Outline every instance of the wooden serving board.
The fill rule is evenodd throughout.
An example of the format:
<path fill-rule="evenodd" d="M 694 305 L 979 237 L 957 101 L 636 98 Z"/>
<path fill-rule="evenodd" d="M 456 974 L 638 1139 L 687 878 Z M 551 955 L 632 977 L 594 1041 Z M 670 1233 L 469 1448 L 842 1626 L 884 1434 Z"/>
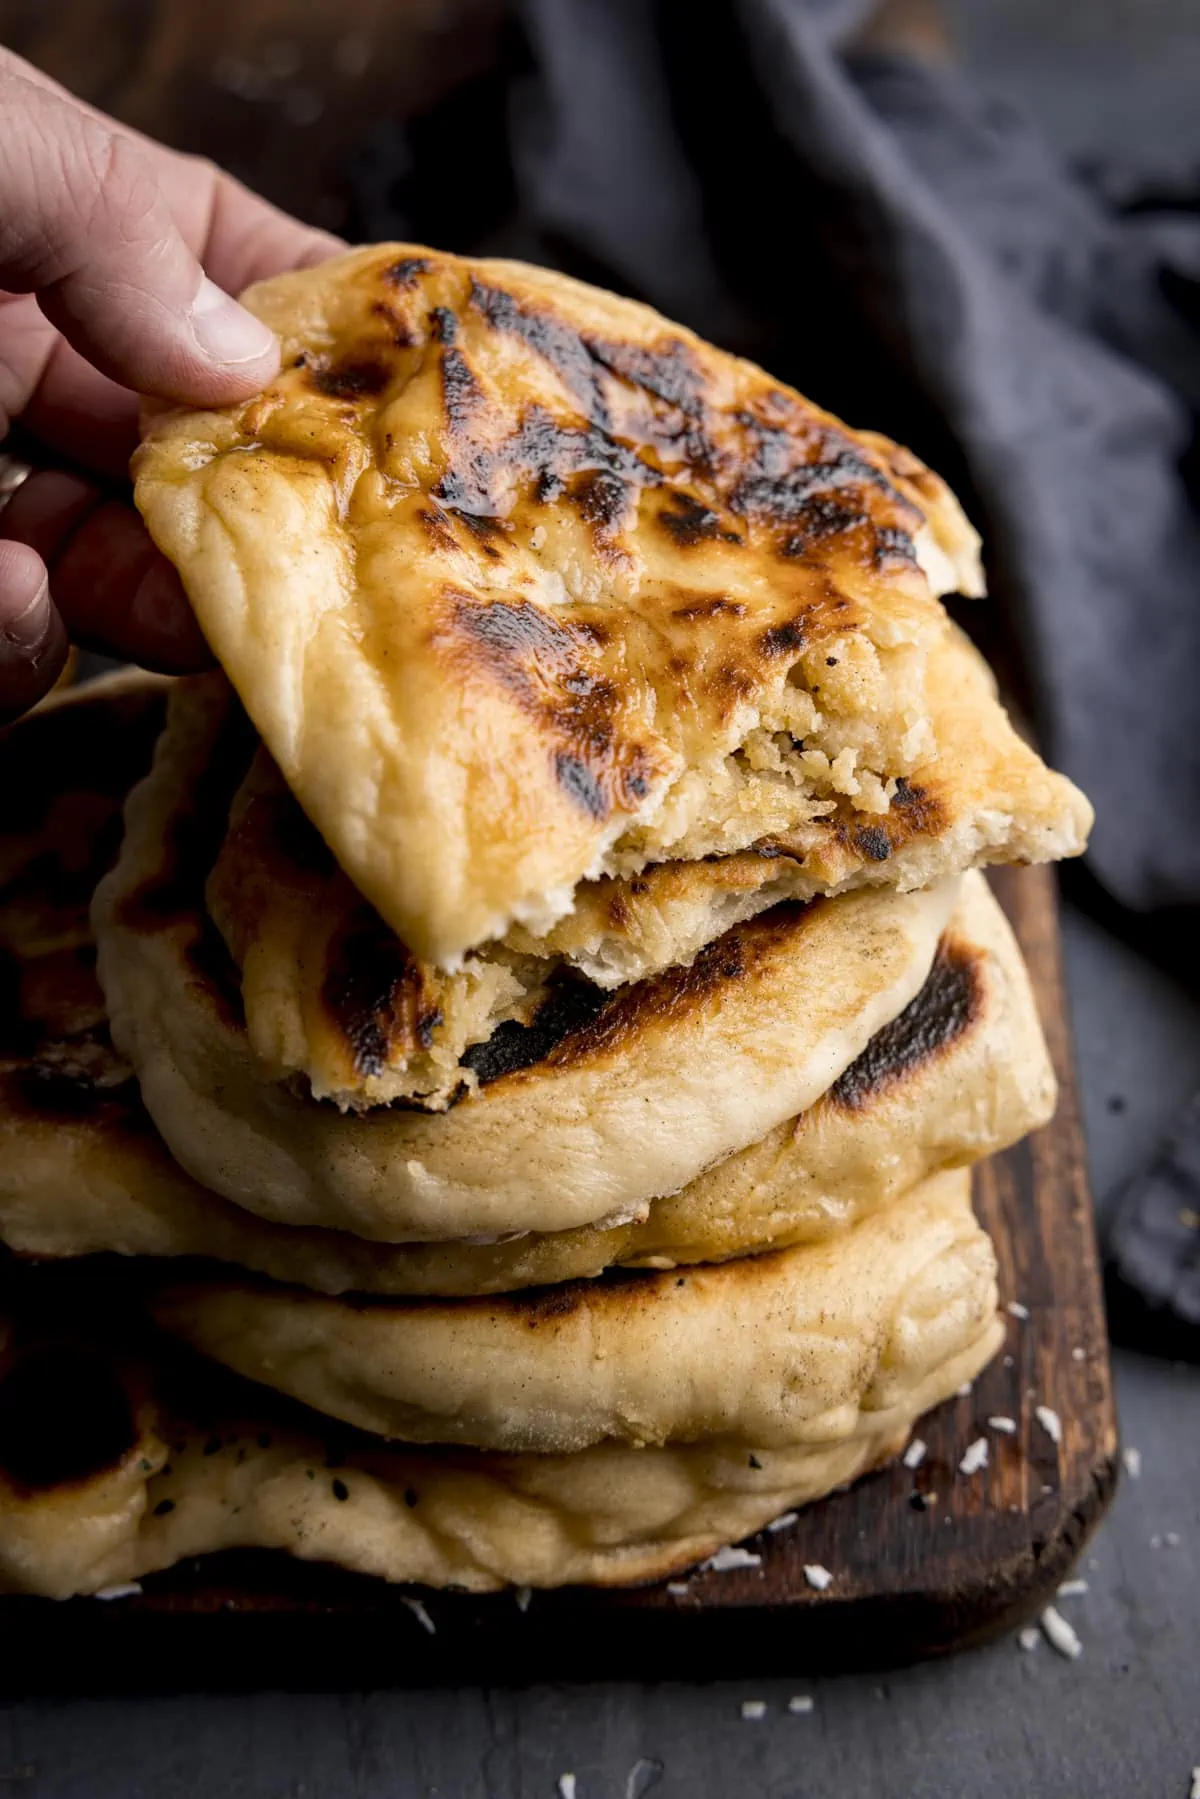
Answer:
<path fill-rule="evenodd" d="M 435 1631 L 431 1635 L 409 1602 L 418 1594 L 278 1557 L 244 1553 L 193 1563 L 147 1582 L 142 1596 L 116 1602 L 9 1600 L 0 1605 L 0 1681 L 28 1685 L 310 1683 L 320 1686 L 446 1679 L 502 1682 L 537 1678 L 707 1676 L 885 1664 L 949 1651 L 1011 1627 L 1048 1602 L 1112 1497 L 1117 1474 L 1117 1438 L 1098 1261 L 1070 1048 L 1053 874 L 1032 870 L 999 870 L 994 883 L 1027 957 L 1062 1091 L 1052 1125 L 976 1171 L 975 1205 L 998 1250 L 1002 1299 L 1029 1312 L 1009 1318 L 1006 1347 L 967 1394 L 942 1406 L 918 1426 L 928 1454 L 915 1472 L 897 1462 L 803 1512 L 793 1528 L 752 1541 L 760 1565 L 632 1591 L 537 1593 L 523 1612 L 511 1593 L 490 1597 L 418 1592 Z M 989 1440 L 989 1466 L 968 1478 L 957 1471 L 965 1449 L 980 1434 Z M 804 1564 L 822 1564 L 834 1577 L 824 1593 L 808 1586 Z M 1062 1423 L 1057 1443 L 1036 1414 L 1049 1407 Z M 1015 1435 L 985 1428 L 996 1414 L 1016 1420 Z"/>

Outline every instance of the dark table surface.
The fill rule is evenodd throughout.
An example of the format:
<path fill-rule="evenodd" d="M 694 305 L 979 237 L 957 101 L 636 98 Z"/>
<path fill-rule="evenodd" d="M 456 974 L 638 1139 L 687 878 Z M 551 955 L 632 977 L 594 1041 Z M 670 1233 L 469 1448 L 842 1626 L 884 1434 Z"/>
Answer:
<path fill-rule="evenodd" d="M 941 1664 L 827 1680 L 815 1672 L 698 1687 L 673 1683 L 667 1666 L 659 1684 L 338 1693 L 332 1668 L 327 1692 L 274 1693 L 265 1667 L 261 1693 L 0 1701 L 0 1799 L 248 1799 L 569 1799 L 573 1773 L 577 1799 L 767 1795 L 773 1798 L 1088 1795 L 1090 1799 L 1185 1799 L 1200 1761 L 1200 1370 L 1117 1351 L 1115 1362 L 1125 1444 L 1141 1452 L 1141 1478 L 1128 1478 L 1077 1571 L 1088 1591 L 1060 1602 L 1084 1644 L 1079 1661 L 1008 1639 Z M 348 124 L 435 71 L 457 66 L 427 25 L 437 0 L 209 0 L 203 9 L 180 0 L 0 0 L 0 37 L 140 125 L 164 134 L 163 93 L 171 95 L 176 140 L 237 162 L 248 118 L 267 124 L 272 195 L 338 226 L 335 162 Z M 965 58 L 1036 111 L 1071 152 L 1146 145 L 1151 157 L 1200 163 L 1194 0 L 1018 0 L 959 0 L 952 8 Z M 1200 1006 L 1171 979 L 1080 912 L 1067 908 L 1066 945 L 1093 1172 L 1101 1213 L 1200 1080 Z M 203 13 L 207 42 L 226 46 L 180 81 L 179 48 Z M 322 41 L 295 66 L 297 18 Z M 792 1694 L 812 1695 L 811 1714 L 788 1713 Z M 742 1718 L 744 1700 L 766 1701 L 762 1720 Z M 305 132 L 313 155 L 295 154 Z"/>

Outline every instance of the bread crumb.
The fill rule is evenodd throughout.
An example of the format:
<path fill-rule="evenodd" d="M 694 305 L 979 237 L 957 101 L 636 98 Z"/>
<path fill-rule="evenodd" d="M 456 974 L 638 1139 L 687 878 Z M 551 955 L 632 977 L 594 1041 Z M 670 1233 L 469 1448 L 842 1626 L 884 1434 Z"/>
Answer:
<path fill-rule="evenodd" d="M 515 1589 L 514 1597 L 518 1608 L 522 1613 L 527 1612 L 532 1598 L 532 1588 L 528 1586 L 520 1586 Z"/>
<path fill-rule="evenodd" d="M 761 1566 L 762 1556 L 736 1546 L 724 1546 L 701 1565 L 702 1570 L 721 1572 Z"/>
<path fill-rule="evenodd" d="M 143 1591 L 141 1583 L 134 1581 L 116 1584 L 98 1590 L 92 1597 L 102 1601 L 112 1601 L 141 1595 Z"/>
<path fill-rule="evenodd" d="M 740 1709 L 742 1720 L 757 1721 L 765 1717 L 767 1709 L 766 1703 L 761 1700 L 746 1700 L 741 1703 Z"/>
<path fill-rule="evenodd" d="M 797 1715 L 808 1715 L 814 1711 L 814 1698 L 810 1695 L 793 1695 L 788 1700 L 787 1709 L 790 1714 Z"/>
<path fill-rule="evenodd" d="M 1036 1627 L 1031 1626 L 1021 1629 L 1018 1636 L 1019 1645 L 1022 1651 L 1034 1651 L 1041 1639 L 1041 1633 Z"/>
<path fill-rule="evenodd" d="M 577 1799 L 577 1783 L 575 1774 L 571 1771 L 559 1775 L 557 1783 L 559 1799 Z"/>
<path fill-rule="evenodd" d="M 403 1595 L 399 1595 L 401 1602 L 409 1609 L 425 1631 L 430 1634 L 436 1634 L 436 1626 L 422 1601 L 418 1599 Z"/>
<path fill-rule="evenodd" d="M 980 1437 L 970 1444 L 959 1463 L 959 1472 L 967 1477 L 987 1467 L 989 1458 L 989 1446 L 986 1438 Z"/>
<path fill-rule="evenodd" d="M 1089 1592 L 1089 1584 L 1085 1579 L 1075 1578 L 1066 1581 L 1059 1585 L 1057 1592 L 1057 1598 L 1067 1598 L 1081 1596 Z"/>
<path fill-rule="evenodd" d="M 1004 1434 L 1016 1434 L 1017 1428 L 1016 1422 L 1010 1417 L 1003 1415 L 994 1415 L 987 1419 L 988 1427 Z"/>
<path fill-rule="evenodd" d="M 1122 1459 L 1125 1472 L 1132 1479 L 1140 1479 L 1142 1470 L 1142 1459 L 1140 1450 L 1131 1446 L 1126 1446 L 1122 1452 Z"/>
<path fill-rule="evenodd" d="M 789 1528 L 798 1521 L 799 1513 L 793 1510 L 784 1513 L 768 1523 L 766 1527 L 767 1531 L 773 1533 L 782 1531 Z"/>
<path fill-rule="evenodd" d="M 918 1469 L 926 1457 L 927 1447 L 925 1441 L 919 1438 L 913 1438 L 906 1449 L 902 1458 L 904 1466 L 911 1470 Z"/>
<path fill-rule="evenodd" d="M 668 1582 L 666 1588 L 667 1593 L 676 1598 L 688 1596 L 689 1588 L 686 1582 Z"/>
<path fill-rule="evenodd" d="M 1047 1606 L 1041 1615 L 1041 1628 L 1053 1648 L 1066 1659 L 1077 1660 L 1082 1653 L 1082 1644 L 1072 1627 L 1053 1606 Z"/>
<path fill-rule="evenodd" d="M 1013 1318 L 1023 1322 L 1028 1320 L 1030 1316 L 1029 1309 L 1018 1301 L 1009 1301 L 1006 1306 L 1006 1310 Z"/>
<path fill-rule="evenodd" d="M 805 1580 L 809 1586 L 818 1591 L 824 1591 L 832 1584 L 833 1576 L 829 1570 L 820 1564 L 804 1564 L 804 1571 Z"/>
<path fill-rule="evenodd" d="M 1061 1423 L 1058 1413 L 1053 1409 L 1044 1405 L 1038 1405 L 1035 1409 L 1035 1415 L 1045 1432 L 1056 1445 L 1060 1444 L 1062 1440 L 1062 1432 Z"/>

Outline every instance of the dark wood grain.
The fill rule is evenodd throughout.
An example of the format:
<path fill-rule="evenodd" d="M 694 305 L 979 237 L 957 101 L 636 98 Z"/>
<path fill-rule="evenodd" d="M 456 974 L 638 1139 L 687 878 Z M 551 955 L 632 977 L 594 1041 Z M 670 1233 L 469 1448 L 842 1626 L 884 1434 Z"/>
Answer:
<path fill-rule="evenodd" d="M 7 1600 L 0 1632 L 0 1673 L 5 1681 L 160 1684 L 286 1681 L 320 1685 L 477 1678 L 493 1682 L 544 1677 L 710 1675 L 886 1664 L 946 1652 L 1013 1626 L 1048 1602 L 1106 1507 L 1116 1482 L 1117 1438 L 1101 1290 L 1062 979 L 1053 875 L 1033 870 L 1000 870 L 994 882 L 1028 960 L 1062 1091 L 1052 1125 L 976 1171 L 976 1206 L 998 1249 L 1002 1299 L 1028 1309 L 1028 1320 L 1010 1316 L 1005 1348 L 966 1395 L 944 1405 L 918 1427 L 929 1452 L 915 1474 L 896 1463 L 805 1511 L 792 1530 L 755 1539 L 760 1568 L 693 1575 L 682 1598 L 661 1586 L 614 1594 L 575 1590 L 535 1595 L 525 1614 L 508 1594 L 485 1599 L 421 1593 L 438 1630 L 426 1635 L 397 1590 L 331 1570 L 248 1553 L 193 1564 L 147 1582 L 143 1597 L 113 1605 Z M 965 1448 L 981 1433 L 989 1439 L 989 1467 L 970 1478 L 956 1472 Z M 818 1594 L 804 1580 L 804 1564 L 821 1563 L 835 1575 L 830 1589 Z M 1057 1445 L 1035 1414 L 1049 1406 L 1062 1422 Z M 995 1414 L 1018 1422 L 1012 1437 L 985 1428 Z"/>

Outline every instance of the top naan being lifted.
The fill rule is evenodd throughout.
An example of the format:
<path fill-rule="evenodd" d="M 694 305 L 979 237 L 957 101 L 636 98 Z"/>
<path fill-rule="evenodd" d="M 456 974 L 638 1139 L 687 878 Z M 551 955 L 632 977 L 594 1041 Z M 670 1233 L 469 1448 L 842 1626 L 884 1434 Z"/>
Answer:
<path fill-rule="evenodd" d="M 283 373 L 261 396 L 237 408 L 158 415 L 136 460 L 136 498 L 156 541 L 179 568 L 204 630 L 285 778 L 352 881 L 417 955 L 446 967 L 516 923 L 540 933 L 570 912 L 580 880 L 738 850 L 765 837 L 826 825 L 840 844 L 838 885 L 927 883 L 971 860 L 1041 859 L 1080 851 L 1091 814 L 1069 782 L 1048 774 L 1026 811 L 997 818 L 973 791 L 926 825 L 924 854 L 890 862 L 883 822 L 894 804 L 913 805 L 906 777 L 938 756 L 938 714 L 925 688 L 926 661 L 950 628 L 934 592 L 981 590 L 976 537 L 944 484 L 885 438 L 851 431 L 766 375 L 639 306 L 548 271 L 390 244 L 257 285 L 244 298 L 282 337 Z"/>

